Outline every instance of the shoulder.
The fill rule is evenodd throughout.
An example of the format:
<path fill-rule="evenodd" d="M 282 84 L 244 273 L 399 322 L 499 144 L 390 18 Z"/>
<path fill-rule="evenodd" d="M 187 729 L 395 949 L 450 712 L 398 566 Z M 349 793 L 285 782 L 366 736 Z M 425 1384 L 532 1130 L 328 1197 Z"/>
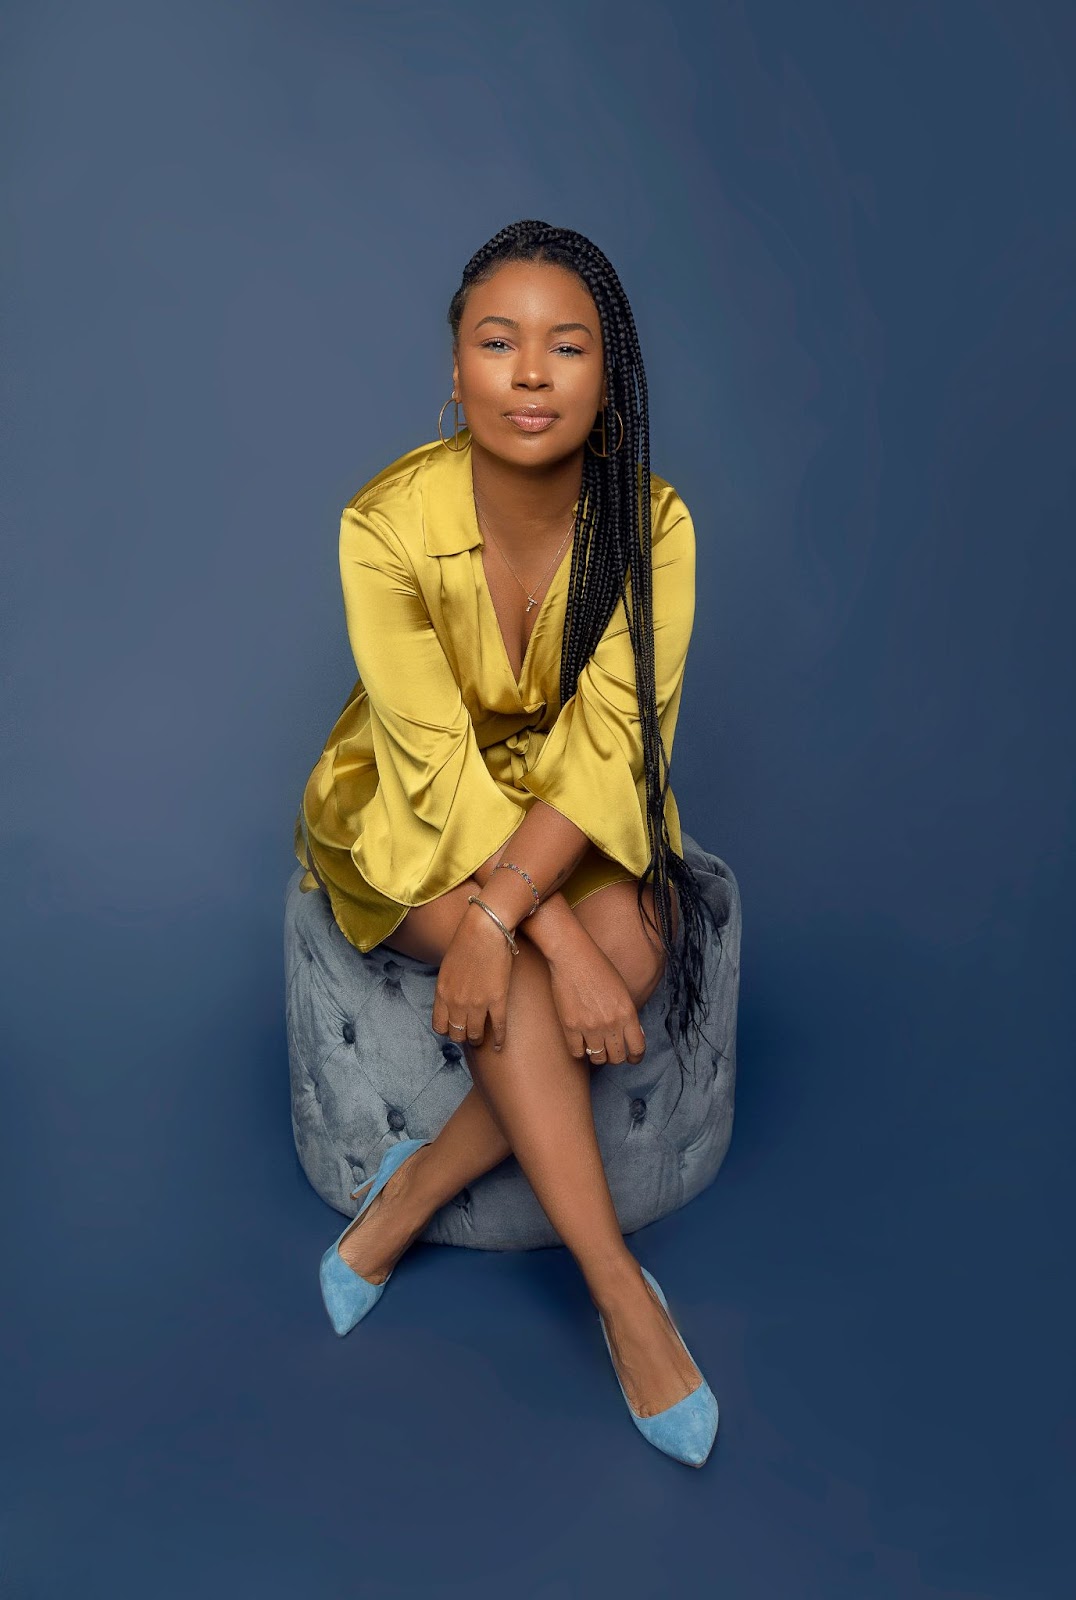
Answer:
<path fill-rule="evenodd" d="M 423 480 L 440 447 L 440 440 L 416 446 L 387 464 L 358 489 L 347 502 L 342 511 L 342 535 L 350 541 L 372 537 L 379 542 L 392 544 L 412 558 L 421 553 L 423 534 Z"/>
<path fill-rule="evenodd" d="M 654 472 L 651 472 L 651 541 L 653 550 L 668 540 L 670 549 L 673 545 L 688 551 L 694 550 L 694 527 L 690 512 L 683 498 L 671 483 Z"/>
<path fill-rule="evenodd" d="M 361 511 L 406 507 L 409 497 L 416 495 L 421 474 L 439 447 L 439 440 L 413 448 L 386 465 L 356 491 L 347 504 L 346 509 Z"/>

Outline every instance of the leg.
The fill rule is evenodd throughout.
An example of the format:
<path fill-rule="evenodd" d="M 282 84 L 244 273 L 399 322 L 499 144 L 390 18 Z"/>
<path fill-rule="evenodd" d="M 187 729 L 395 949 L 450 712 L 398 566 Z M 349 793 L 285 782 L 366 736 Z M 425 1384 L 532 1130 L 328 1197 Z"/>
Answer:
<path fill-rule="evenodd" d="M 653 1293 L 625 1245 L 624 1272 L 608 1284 L 604 1298 L 593 1296 L 604 1319 L 616 1367 L 632 1407 L 640 1415 L 650 1415 L 671 1405 L 698 1387 L 703 1377 L 681 1343 L 667 1312 Z M 657 935 L 650 925 L 643 925 L 637 909 L 637 884 L 633 882 L 612 884 L 588 897 L 575 907 L 575 915 L 625 978 L 630 990 L 634 983 L 644 984 L 647 999 L 663 972 L 664 958 Z M 644 978 L 656 952 L 662 957 L 652 982 L 646 983 Z M 656 924 L 652 892 L 648 886 L 644 891 L 646 909 Z M 672 903 L 674 936 L 679 930 L 679 910 L 674 893 Z"/>
<path fill-rule="evenodd" d="M 525 942 L 513 968 L 509 1002 L 509 1040 L 495 1059 L 490 1045 L 465 1046 L 475 1086 L 435 1140 L 401 1167 L 397 1189 L 391 1180 L 341 1253 L 364 1276 L 379 1282 L 433 1213 L 463 1185 L 514 1150 L 544 1210 L 583 1270 L 593 1301 L 602 1312 L 620 1375 L 634 1410 L 643 1415 L 667 1408 L 699 1385 L 701 1377 L 628 1251 L 612 1204 L 594 1130 L 589 1068 L 568 1053 L 553 1002 L 544 957 Z M 623 975 L 638 1007 L 649 997 L 664 971 L 657 938 L 644 929 L 635 904 L 635 883 L 610 885 L 579 904 L 577 914 Z M 393 935 L 395 947 L 435 962 L 455 928 L 447 904 L 439 915 L 442 922 L 440 951 L 423 942 L 418 924 L 406 942 Z M 470 886 L 458 890 L 460 916 Z"/>
<path fill-rule="evenodd" d="M 511 976 L 508 1040 L 499 1056 L 489 1043 L 465 1046 L 475 1084 L 482 1090 L 546 1214 L 582 1270 L 591 1298 L 603 1315 L 618 1371 L 633 1409 L 642 1416 L 664 1410 L 697 1388 L 703 1379 L 625 1243 L 613 1205 L 595 1133 L 589 1069 L 567 1050 L 552 997 L 546 960 L 532 947 L 522 945 Z M 609 884 L 579 904 L 576 914 L 623 975 L 638 1007 L 652 993 L 664 970 L 664 956 L 655 934 L 647 937 L 636 905 L 636 883 Z"/>
<path fill-rule="evenodd" d="M 382 1283 L 399 1258 L 422 1231 L 433 1214 L 470 1182 L 511 1155 L 511 1147 L 479 1090 L 472 1088 L 431 1143 L 414 1153 L 390 1179 L 358 1224 L 346 1234 L 339 1247 L 340 1255 L 361 1276 L 374 1283 Z M 470 880 L 423 906 L 412 908 L 384 944 L 427 963 L 438 966 L 467 907 L 467 894 L 479 892 L 477 880 Z M 361 1199 L 368 1183 L 355 1192 Z"/>
<path fill-rule="evenodd" d="M 383 1282 L 399 1258 L 424 1229 L 431 1216 L 467 1184 L 506 1159 L 513 1149 L 481 1090 L 473 1087 L 430 1145 L 416 1152 L 393 1176 L 357 1225 L 346 1233 L 339 1247 L 341 1257 L 359 1274 L 374 1284 Z M 662 976 L 662 964 L 655 964 L 655 946 L 644 942 L 645 931 L 634 905 L 635 881 L 598 890 L 580 903 L 576 914 L 624 978 L 637 1008 L 641 1008 Z M 430 964 L 438 965 L 467 907 L 467 895 L 479 889 L 474 879 L 428 903 L 412 909 L 383 944 Z M 653 915 L 651 890 L 646 890 L 649 911 Z M 368 1183 L 354 1192 L 361 1200 Z"/>

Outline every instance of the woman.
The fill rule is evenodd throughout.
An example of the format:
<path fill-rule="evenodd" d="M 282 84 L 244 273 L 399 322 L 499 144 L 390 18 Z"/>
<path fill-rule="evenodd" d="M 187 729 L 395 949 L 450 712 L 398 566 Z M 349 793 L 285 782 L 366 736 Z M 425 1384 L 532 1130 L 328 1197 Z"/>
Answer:
<path fill-rule="evenodd" d="M 361 951 L 380 943 L 439 967 L 431 1027 L 463 1046 L 474 1086 L 435 1139 L 399 1141 L 359 1191 L 363 1207 L 322 1259 L 321 1288 L 334 1328 L 344 1334 L 373 1307 L 397 1261 L 437 1209 L 513 1152 L 547 1215 L 584 1274 L 631 1417 L 650 1443 L 693 1466 L 705 1462 L 717 1428 L 717 1402 L 672 1323 L 659 1287 L 626 1248 L 595 1139 L 588 1067 L 641 1059 L 646 1045 L 637 1014 L 669 968 L 681 1028 L 700 1025 L 704 900 L 681 855 L 682 833 L 667 772 L 694 612 L 694 525 L 675 489 L 650 471 L 646 382 L 630 306 L 604 254 L 579 233 L 525 220 L 504 228 L 469 261 L 452 304 L 454 429 L 387 466 L 352 499 L 341 517 L 340 562 L 348 632 L 360 676 L 307 783 L 296 828 L 296 854 L 308 871 L 303 888 L 323 887 L 344 935 Z"/>

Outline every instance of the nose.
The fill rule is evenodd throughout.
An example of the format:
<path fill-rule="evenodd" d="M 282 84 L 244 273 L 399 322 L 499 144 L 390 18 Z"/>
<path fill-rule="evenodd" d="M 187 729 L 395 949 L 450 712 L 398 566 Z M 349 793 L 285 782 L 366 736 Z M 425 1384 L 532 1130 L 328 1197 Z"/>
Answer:
<path fill-rule="evenodd" d="M 550 387 L 546 365 L 547 357 L 536 350 L 521 348 L 517 360 L 512 386 L 529 389 Z"/>

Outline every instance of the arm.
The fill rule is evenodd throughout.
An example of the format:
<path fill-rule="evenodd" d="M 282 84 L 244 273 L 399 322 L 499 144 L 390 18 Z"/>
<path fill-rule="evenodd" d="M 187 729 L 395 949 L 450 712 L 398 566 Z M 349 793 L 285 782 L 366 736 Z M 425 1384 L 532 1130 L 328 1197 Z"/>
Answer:
<path fill-rule="evenodd" d="M 540 757 L 523 781 L 537 798 L 513 835 L 473 874 L 485 888 L 484 898 L 508 927 L 529 937 L 548 958 L 578 957 L 581 941 L 593 943 L 558 889 L 593 842 L 640 878 L 650 858 L 645 805 L 644 757 L 636 682 L 636 666 L 623 605 L 618 605 L 542 749 Z M 689 512 L 678 495 L 653 550 L 653 642 L 658 723 L 669 760 L 695 614 L 695 530 Z M 497 861 L 515 861 L 534 878 L 542 903 L 532 918 L 533 894 L 517 872 L 496 872 Z M 472 906 L 460 926 L 491 925 L 482 907 Z"/>
<path fill-rule="evenodd" d="M 414 572 L 394 531 L 381 512 L 347 507 L 341 518 L 339 558 L 347 628 L 355 661 L 370 704 L 370 727 L 379 780 L 350 851 L 356 866 L 369 883 L 391 899 L 409 906 L 428 902 L 463 881 L 488 857 L 492 844 L 509 839 L 519 823 L 519 807 L 500 791 L 485 763 L 460 689 L 425 607 Z"/>
<path fill-rule="evenodd" d="M 500 859 L 523 856 L 544 897 L 540 910 L 529 918 L 534 896 L 518 873 L 498 873 L 496 898 L 488 899 L 510 928 L 526 917 L 526 934 L 546 951 L 563 946 L 573 932 L 587 938 L 558 889 L 587 850 L 588 837 L 552 808 L 536 801 L 520 823 L 518 807 L 502 794 L 485 765 L 460 691 L 420 597 L 416 581 L 390 528 L 375 512 L 365 514 L 348 507 L 341 518 L 340 565 L 348 634 L 363 686 L 371 702 L 380 802 L 351 853 L 365 878 L 392 898 L 411 905 L 421 880 L 426 901 L 472 874 L 484 886 Z M 502 938 L 480 908 L 470 907 L 469 925 Z M 499 836 L 507 842 L 488 855 L 490 839 Z"/>
<path fill-rule="evenodd" d="M 517 935 L 524 934 L 550 960 L 593 943 L 559 889 L 589 848 L 590 839 L 567 818 L 537 799 L 509 840 L 473 874 L 483 888 L 483 898 Z M 541 906 L 534 912 L 534 898 L 525 880 L 517 872 L 496 872 L 500 860 L 512 860 L 527 871 L 541 893 Z M 468 907 L 472 919 L 489 920 L 479 907 Z"/>
<path fill-rule="evenodd" d="M 510 929 L 528 934 L 549 960 L 557 1006 L 572 1054 L 582 1058 L 585 1044 L 605 1041 L 611 1059 L 639 1059 L 645 1047 L 635 1010 L 622 979 L 556 890 L 582 856 L 590 839 L 638 877 L 644 872 L 651 856 L 646 817 L 645 773 L 633 651 L 623 605 L 618 605 L 597 647 L 579 675 L 575 693 L 563 707 L 537 761 L 522 781 L 537 797 L 511 838 L 474 873 L 484 888 L 483 897 Z M 669 761 L 694 615 L 694 530 L 689 514 L 677 498 L 672 519 L 655 539 L 653 570 L 655 684 L 659 729 Z M 471 906 L 459 924 L 445 981 L 445 996 L 459 995 L 457 1009 L 463 1014 L 465 994 L 475 995 L 466 978 L 493 955 L 500 933 L 479 906 Z M 532 918 L 533 895 L 519 874 L 495 871 L 500 859 L 514 860 L 534 878 L 544 902 Z M 504 1003 L 490 1004 L 495 1039 L 504 1037 Z"/>
<path fill-rule="evenodd" d="M 635 660 L 624 603 L 619 601 L 598 644 L 579 674 L 575 691 L 564 705 L 535 762 L 521 780 L 526 788 L 579 827 L 606 854 L 621 863 L 636 878 L 642 877 L 652 857 L 647 820 L 643 740 L 636 683 Z M 652 576 L 655 693 L 659 730 L 666 757 L 671 762 L 695 607 L 695 538 L 692 518 L 678 495 L 664 509 L 663 524 L 654 533 Z"/>
<path fill-rule="evenodd" d="M 644 763 L 633 650 L 622 603 L 617 607 L 597 647 L 579 675 L 576 691 L 563 707 L 535 764 L 522 780 L 537 798 L 511 837 L 474 874 L 484 886 L 502 858 L 514 861 L 532 876 L 544 901 L 533 917 L 528 915 L 535 902 L 526 883 L 517 873 L 497 872 L 484 897 L 508 926 L 526 934 L 547 954 L 573 939 L 572 926 L 581 926 L 557 890 L 582 857 L 590 840 L 640 878 L 649 862 L 650 848 L 646 819 Z M 695 537 L 691 516 L 677 497 L 671 520 L 654 542 L 653 595 L 656 702 L 663 742 L 670 761 L 694 612 Z M 471 908 L 472 915 L 489 922 L 480 908 Z"/>

